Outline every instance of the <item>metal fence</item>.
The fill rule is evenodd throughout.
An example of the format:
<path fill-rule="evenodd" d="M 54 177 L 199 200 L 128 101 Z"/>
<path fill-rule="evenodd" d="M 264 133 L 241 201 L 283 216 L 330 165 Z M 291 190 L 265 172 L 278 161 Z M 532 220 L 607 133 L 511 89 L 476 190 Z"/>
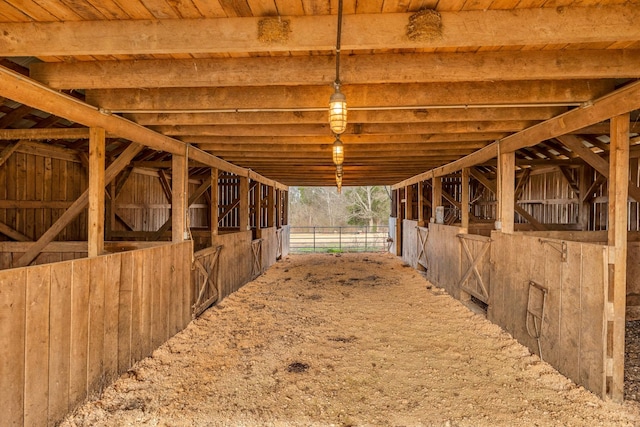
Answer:
<path fill-rule="evenodd" d="M 349 252 L 381 252 L 388 251 L 389 245 L 388 240 L 389 234 L 389 226 L 365 227 L 300 227 L 292 226 L 290 238 L 290 253 L 326 252 L 330 253 Z"/>

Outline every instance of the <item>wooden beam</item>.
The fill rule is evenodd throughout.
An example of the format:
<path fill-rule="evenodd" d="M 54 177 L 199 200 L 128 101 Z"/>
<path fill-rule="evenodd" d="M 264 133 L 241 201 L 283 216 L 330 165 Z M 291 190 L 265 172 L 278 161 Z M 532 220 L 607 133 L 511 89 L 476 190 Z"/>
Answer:
<path fill-rule="evenodd" d="M 355 123 L 348 124 L 345 132 L 349 134 L 368 135 L 430 134 L 459 133 L 467 134 L 497 132 L 516 132 L 533 125 L 534 121 L 513 120 L 509 121 L 448 122 L 436 123 L 371 123 L 367 124 Z M 330 135 L 331 131 L 328 124 L 304 124 L 298 125 L 286 124 L 282 125 L 272 124 L 263 124 L 259 126 L 251 125 L 204 125 L 156 126 L 152 128 L 162 134 L 172 136 L 230 136 L 243 137 L 266 136 L 323 136 Z"/>
<path fill-rule="evenodd" d="M 49 243 L 72 221 L 85 209 L 88 203 L 89 195 L 89 188 L 80 195 L 80 196 L 37 241 L 30 246 L 29 250 L 24 253 L 14 264 L 15 267 L 23 267 L 29 265 L 37 256 L 48 243 Z M 105 185 L 109 183 L 116 177 L 118 173 L 124 169 L 137 153 L 141 151 L 143 147 L 135 143 L 131 143 L 127 149 L 106 169 L 104 181 Z"/>
<path fill-rule="evenodd" d="M 210 171 L 211 181 L 211 187 L 210 218 L 210 224 L 212 240 L 219 234 L 219 227 L 218 223 L 219 219 L 219 199 L 218 174 L 218 170 L 212 167 Z"/>
<path fill-rule="evenodd" d="M 20 139 L 31 140 L 72 139 L 89 139 L 89 128 L 33 128 L 31 129 L 0 129 L 0 140 L 16 140 Z"/>
<path fill-rule="evenodd" d="M 16 230 L 3 222 L 0 222 L 0 232 L 10 238 L 16 241 L 23 242 L 27 242 L 32 240 L 29 237 Z"/>
<path fill-rule="evenodd" d="M 23 142 L 23 140 L 20 140 L 15 143 L 7 145 L 0 153 L 0 166 L 2 166 L 11 156 L 16 150 L 18 150 Z"/>
<path fill-rule="evenodd" d="M 245 231 L 250 229 L 249 216 L 249 179 L 244 177 L 239 177 L 239 183 L 240 181 L 238 196 L 239 194 L 239 223 L 240 231 Z"/>
<path fill-rule="evenodd" d="M 469 190 L 469 181 L 470 173 L 469 168 L 462 168 L 461 187 L 461 227 L 468 230 L 469 225 Z"/>
<path fill-rule="evenodd" d="M 91 128 L 89 142 L 89 166 L 88 211 L 88 257 L 95 257 L 101 255 L 104 251 L 104 230 L 105 208 L 105 130 L 101 128 Z"/>
<path fill-rule="evenodd" d="M 435 212 L 437 207 L 442 205 L 442 195 L 443 191 L 442 186 L 442 181 L 441 177 L 432 177 L 432 199 L 431 203 L 432 207 L 432 215 L 431 222 L 435 222 L 435 216 L 436 216 Z"/>
<path fill-rule="evenodd" d="M 607 310 L 607 326 L 608 336 L 606 353 L 611 362 L 611 370 L 607 369 L 607 396 L 618 403 L 622 403 L 624 399 L 625 328 L 627 257 L 627 232 L 629 157 L 629 113 L 611 118 L 611 127 L 609 187 L 608 246 L 612 247 L 614 255 L 613 260 L 609 259 L 609 288 L 607 292 L 607 300 L 612 306 L 613 311 Z"/>
<path fill-rule="evenodd" d="M 515 151 L 521 148 L 535 145 L 542 141 L 558 137 L 579 129 L 601 122 L 615 116 L 626 113 L 640 108 L 640 80 L 627 85 L 580 108 L 575 109 L 536 125 L 510 136 L 503 138 L 500 142 L 501 152 Z M 440 168 L 425 172 L 432 174 L 444 174 L 459 170 L 464 167 L 479 164 L 497 156 L 498 141 L 462 159 L 458 160 Z M 422 178 L 423 173 L 410 179 L 398 183 L 393 187 L 406 185 Z"/>
<path fill-rule="evenodd" d="M 515 200 L 514 196 L 515 192 L 515 153 L 500 153 L 498 160 L 498 213 L 501 224 L 500 232 L 512 234 L 514 231 L 514 212 Z"/>
<path fill-rule="evenodd" d="M 285 41 L 277 43 L 260 42 L 259 27 L 262 20 L 276 18 L 247 17 L 215 19 L 109 20 L 85 21 L 4 23 L 0 41 L 0 56 L 47 56 L 206 53 L 301 51 L 333 51 L 335 44 L 335 16 L 329 15 L 280 17 L 290 28 Z M 344 18 L 342 48 L 346 51 L 351 50 L 494 46 L 508 46 L 639 41 L 636 24 L 640 19 L 640 13 L 633 4 L 592 7 L 537 8 L 504 10 L 441 11 L 442 36 L 428 40 L 411 40 L 405 32 L 411 13 L 347 14 Z"/>
<path fill-rule="evenodd" d="M 420 83 L 466 81 L 492 81 L 515 80 L 623 78 L 640 77 L 640 50 L 569 50 L 474 52 L 454 53 L 446 52 L 350 55 L 341 59 L 341 81 L 345 84 Z M 334 77 L 335 65 L 333 56 L 273 57 L 182 59 L 160 59 L 125 61 L 86 61 L 70 63 L 60 62 L 34 63 L 30 65 L 30 77 L 56 89 L 105 89 L 151 87 L 201 87 L 295 85 L 332 85 Z"/>
<path fill-rule="evenodd" d="M 599 97 L 613 90 L 613 82 L 606 80 L 540 80 L 534 81 L 430 83 L 385 84 L 377 85 L 355 84 L 341 87 L 350 107 L 449 106 L 509 104 L 520 104 L 571 103 L 582 102 Z M 86 99 L 88 103 L 109 111 L 122 112 L 134 112 L 138 110 L 156 111 L 197 110 L 226 109 L 281 109 L 324 108 L 331 91 L 330 87 L 316 86 L 262 86 L 258 87 L 228 87 L 117 89 L 103 89 L 87 90 Z"/>
<path fill-rule="evenodd" d="M 172 241 L 177 243 L 186 240 L 187 223 L 186 216 L 188 215 L 187 196 L 188 168 L 187 164 L 188 160 L 186 156 L 172 155 L 172 178 L 171 182 L 172 188 L 172 195 L 171 202 L 172 206 L 171 211 Z"/>
<path fill-rule="evenodd" d="M 353 123 L 433 123 L 457 121 L 474 121 L 545 120 L 562 113 L 566 111 L 566 107 L 532 107 L 492 108 L 481 108 L 414 109 L 398 110 L 349 110 L 349 121 Z M 171 125 L 261 125 L 266 123 L 273 124 L 303 124 L 316 123 L 323 124 L 327 122 L 327 111 L 313 111 L 233 112 L 200 112 L 164 113 L 135 113 L 125 114 L 125 117 L 139 124 L 146 126 Z"/>
<path fill-rule="evenodd" d="M 422 143 L 445 143 L 480 142 L 487 143 L 506 136 L 506 133 L 480 133 L 476 134 L 431 134 L 409 135 L 342 135 L 341 140 L 346 144 L 365 144 L 372 145 Z M 272 136 L 268 137 L 238 137 L 228 136 L 224 137 L 208 136 L 192 136 L 180 137 L 183 141 L 195 144 L 202 150 L 217 149 L 222 147 L 246 144 L 257 145 L 283 144 L 298 145 L 305 145 L 332 144 L 335 138 L 330 135 L 325 136 L 281 137 Z"/>

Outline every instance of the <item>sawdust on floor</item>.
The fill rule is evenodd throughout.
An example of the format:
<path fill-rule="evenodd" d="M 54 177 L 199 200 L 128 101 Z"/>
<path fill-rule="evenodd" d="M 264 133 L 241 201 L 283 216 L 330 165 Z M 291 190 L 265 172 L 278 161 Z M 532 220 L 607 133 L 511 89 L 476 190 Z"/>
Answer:
<path fill-rule="evenodd" d="M 203 315 L 106 389 L 100 399 L 86 403 L 66 418 L 62 426 L 468 426 L 640 426 L 640 412 L 637 402 L 626 402 L 623 406 L 604 401 L 565 378 L 495 325 L 463 306 L 392 255 L 387 254 L 291 255 Z"/>

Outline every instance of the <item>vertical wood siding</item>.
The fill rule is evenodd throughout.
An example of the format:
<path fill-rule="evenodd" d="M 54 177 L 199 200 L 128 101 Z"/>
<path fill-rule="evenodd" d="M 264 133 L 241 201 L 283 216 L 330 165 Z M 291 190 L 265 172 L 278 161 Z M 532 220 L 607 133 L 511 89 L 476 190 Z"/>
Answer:
<path fill-rule="evenodd" d="M 193 296 L 190 287 L 191 242 L 185 242 L 92 258 L 0 271 L 0 404 L 3 426 L 32 426 L 52 425 L 87 397 L 99 393 L 107 384 L 188 324 Z"/>

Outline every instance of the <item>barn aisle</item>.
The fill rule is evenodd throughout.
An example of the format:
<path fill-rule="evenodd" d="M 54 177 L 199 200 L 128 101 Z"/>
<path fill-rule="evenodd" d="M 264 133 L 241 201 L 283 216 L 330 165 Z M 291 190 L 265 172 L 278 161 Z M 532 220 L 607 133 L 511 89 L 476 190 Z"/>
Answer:
<path fill-rule="evenodd" d="M 292 255 L 209 311 L 106 389 L 101 399 L 86 404 L 66 419 L 62 426 L 287 426 L 291 425 L 458 426 L 631 426 L 640 424 L 640 411 L 634 402 L 621 406 L 603 401 L 575 385 L 534 356 L 498 328 L 449 297 L 395 257 L 385 254 L 341 255 Z"/>

